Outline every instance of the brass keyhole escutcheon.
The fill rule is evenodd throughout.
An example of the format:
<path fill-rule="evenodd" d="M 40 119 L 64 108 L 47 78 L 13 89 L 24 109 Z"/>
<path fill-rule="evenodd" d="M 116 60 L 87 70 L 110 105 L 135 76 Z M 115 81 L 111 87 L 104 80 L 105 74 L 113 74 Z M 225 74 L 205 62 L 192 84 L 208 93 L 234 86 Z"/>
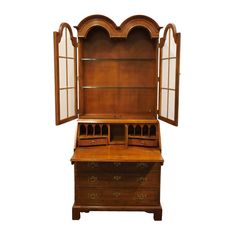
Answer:
<path fill-rule="evenodd" d="M 115 167 L 117 167 L 121 166 L 121 163 L 119 162 L 115 162 L 113 163 Z"/>

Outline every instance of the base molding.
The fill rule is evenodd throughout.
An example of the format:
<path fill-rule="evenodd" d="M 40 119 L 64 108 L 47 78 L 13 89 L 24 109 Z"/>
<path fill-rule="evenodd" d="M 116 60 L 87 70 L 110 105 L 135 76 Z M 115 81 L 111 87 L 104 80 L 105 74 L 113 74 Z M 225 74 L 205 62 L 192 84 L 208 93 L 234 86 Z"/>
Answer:
<path fill-rule="evenodd" d="M 161 221 L 162 219 L 162 209 L 161 205 L 155 206 L 94 206 L 82 205 L 78 205 L 74 204 L 72 208 L 72 219 L 75 220 L 79 220 L 80 218 L 80 214 L 81 212 L 85 212 L 87 213 L 90 211 L 144 211 L 150 213 L 154 213 L 154 220 L 157 221 Z"/>

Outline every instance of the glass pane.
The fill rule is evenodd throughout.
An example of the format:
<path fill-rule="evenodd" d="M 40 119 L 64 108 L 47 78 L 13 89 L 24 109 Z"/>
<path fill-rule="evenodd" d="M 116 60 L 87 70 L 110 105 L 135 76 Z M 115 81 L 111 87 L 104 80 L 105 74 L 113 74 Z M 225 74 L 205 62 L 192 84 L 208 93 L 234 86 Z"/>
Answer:
<path fill-rule="evenodd" d="M 159 108 L 159 89 L 160 83 L 158 81 L 157 86 L 157 111 Z"/>
<path fill-rule="evenodd" d="M 66 86 L 66 59 L 64 58 L 59 58 L 59 88 L 65 88 Z"/>
<path fill-rule="evenodd" d="M 168 60 L 162 60 L 162 75 L 161 80 L 162 78 L 161 84 L 162 82 L 161 87 L 163 88 L 167 88 L 168 86 Z"/>
<path fill-rule="evenodd" d="M 168 29 L 166 36 L 165 45 L 164 43 L 162 54 L 162 58 L 168 58 L 169 56 L 169 31 Z"/>
<path fill-rule="evenodd" d="M 68 89 L 68 116 L 70 117 L 75 115 L 75 93 L 74 89 Z"/>
<path fill-rule="evenodd" d="M 75 81 L 74 66 L 74 59 L 67 59 L 68 65 L 68 87 L 73 87 L 75 86 L 74 81 Z"/>
<path fill-rule="evenodd" d="M 174 40 L 173 33 L 172 29 L 170 32 L 171 32 L 170 35 L 170 57 L 176 57 L 176 44 Z"/>
<path fill-rule="evenodd" d="M 74 59 L 74 47 L 71 40 L 69 31 L 67 29 L 67 56 L 69 57 L 73 57 Z"/>
<path fill-rule="evenodd" d="M 59 56 L 66 56 L 66 29 L 63 30 L 63 31 L 61 40 L 59 44 Z"/>
<path fill-rule="evenodd" d="M 79 80 L 77 80 L 77 108 L 79 111 L 79 100 L 80 102 L 79 97 L 79 89 L 80 91 L 79 86 Z"/>
<path fill-rule="evenodd" d="M 169 90 L 169 97 L 168 112 L 168 119 L 174 120 L 175 108 L 175 91 Z"/>
<path fill-rule="evenodd" d="M 176 75 L 176 59 L 170 59 L 170 63 L 169 76 L 169 88 L 174 89 L 175 89 Z"/>
<path fill-rule="evenodd" d="M 60 120 L 67 118 L 67 101 L 66 90 L 60 90 Z"/>
<path fill-rule="evenodd" d="M 167 99 L 168 91 L 165 89 L 161 89 L 161 111 L 160 115 L 164 117 L 167 117 Z"/>
<path fill-rule="evenodd" d="M 158 49 L 158 57 L 157 61 L 160 62 L 160 55 L 161 49 Z M 160 77 L 160 65 L 159 67 L 160 63 L 159 62 L 158 69 L 157 76 Z"/>

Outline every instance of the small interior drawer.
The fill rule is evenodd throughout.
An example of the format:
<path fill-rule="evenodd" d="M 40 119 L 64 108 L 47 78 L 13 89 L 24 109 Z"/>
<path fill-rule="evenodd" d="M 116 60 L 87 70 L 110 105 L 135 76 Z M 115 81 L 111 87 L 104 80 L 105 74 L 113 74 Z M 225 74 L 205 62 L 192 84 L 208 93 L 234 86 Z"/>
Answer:
<path fill-rule="evenodd" d="M 157 141 L 155 138 L 154 140 L 152 139 L 148 140 L 150 139 L 143 139 L 129 138 L 128 141 L 128 145 L 139 146 L 154 147 L 158 146 L 157 145 Z"/>
<path fill-rule="evenodd" d="M 103 145 L 107 145 L 107 138 L 94 138 L 92 139 L 78 139 L 78 146 L 96 146 Z"/>

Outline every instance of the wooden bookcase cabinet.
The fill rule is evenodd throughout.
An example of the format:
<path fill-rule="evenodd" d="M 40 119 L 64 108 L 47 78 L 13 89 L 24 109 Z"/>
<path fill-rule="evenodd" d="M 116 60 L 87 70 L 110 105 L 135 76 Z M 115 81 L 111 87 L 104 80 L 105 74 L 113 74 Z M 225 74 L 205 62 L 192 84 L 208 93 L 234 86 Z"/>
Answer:
<path fill-rule="evenodd" d="M 72 212 L 73 219 L 80 219 L 80 213 L 96 210 L 108 210 L 143 211 L 154 213 L 154 220 L 162 220 L 162 210 L 160 202 L 160 177 L 162 164 L 160 126 L 157 118 L 173 125 L 178 125 L 179 78 L 180 53 L 180 35 L 173 24 L 169 24 L 165 27 L 162 38 L 158 38 L 161 28 L 153 19 L 146 16 L 139 15 L 128 18 L 118 27 L 111 19 L 100 15 L 94 15 L 86 18 L 80 22 L 76 28 L 78 36 L 74 38 L 71 26 L 65 22 L 61 24 L 58 32 L 54 32 L 55 95 L 56 113 L 56 125 L 78 118 L 77 132 L 73 156 L 71 161 L 74 165 L 75 183 L 75 200 Z"/>

